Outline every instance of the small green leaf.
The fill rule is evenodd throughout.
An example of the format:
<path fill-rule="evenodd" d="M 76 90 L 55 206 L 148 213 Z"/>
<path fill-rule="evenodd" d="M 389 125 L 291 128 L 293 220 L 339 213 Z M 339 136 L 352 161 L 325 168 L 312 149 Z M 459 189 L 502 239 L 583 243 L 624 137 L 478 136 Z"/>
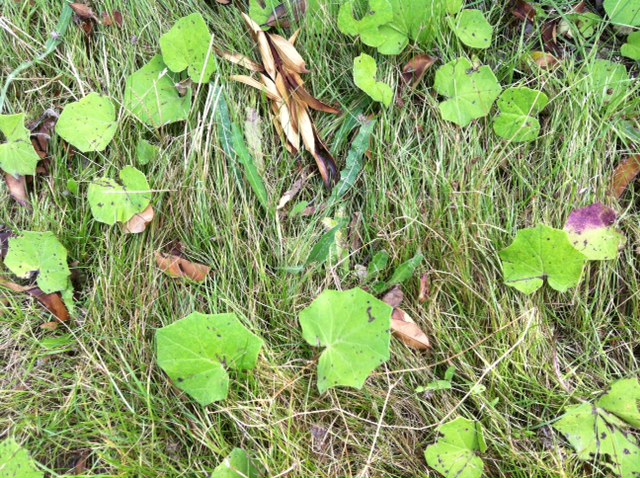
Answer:
<path fill-rule="evenodd" d="M 354 0 L 342 3 L 338 16 L 338 27 L 343 33 L 354 36 L 359 36 L 364 44 L 378 49 L 380 53 L 392 55 L 400 53 L 408 43 L 407 35 L 398 29 L 391 26 L 394 19 L 394 11 L 391 4 L 388 0 L 369 0 L 367 13 L 360 19 L 356 19 L 353 12 L 354 6 Z"/>
<path fill-rule="evenodd" d="M 151 162 L 155 162 L 159 155 L 160 150 L 158 146 L 152 144 L 144 139 L 140 139 L 137 144 L 136 149 L 136 155 L 138 164 L 145 165 Z"/>
<path fill-rule="evenodd" d="M 529 228 L 518 231 L 516 238 L 510 246 L 500 252 L 505 283 L 526 294 L 531 294 L 541 287 L 546 279 L 550 287 L 558 291 L 563 292 L 579 283 L 581 279 L 586 257 L 574 248 L 566 231 L 551 228 L 544 225 L 540 225 L 534 228 Z"/>
<path fill-rule="evenodd" d="M 126 109 L 144 123 L 157 128 L 178 121 L 187 120 L 191 107 L 192 92 L 190 88 L 185 96 L 180 95 L 175 85 L 180 81 L 178 76 L 168 71 L 167 67 L 163 61 L 162 56 L 156 54 L 149 63 L 128 77 L 126 84 L 124 103 Z"/>
<path fill-rule="evenodd" d="M 416 269 L 423 261 L 424 257 L 421 253 L 417 253 L 414 257 L 406 261 L 399 266 L 394 272 L 391 277 L 387 282 L 388 286 L 393 286 L 401 284 L 410 279 L 414 274 Z"/>
<path fill-rule="evenodd" d="M 337 236 L 347 223 L 345 220 L 339 220 L 336 226 L 324 234 L 312 249 L 306 261 L 305 265 L 309 265 L 316 262 L 322 264 L 327 261 L 331 254 L 331 251 L 337 246 Z"/>
<path fill-rule="evenodd" d="M 570 214 L 564 229 L 569 234 L 569 238 L 574 247 L 590 260 L 611 260 L 617 257 L 620 249 L 626 241 L 625 236 L 614 226 L 618 216 L 615 210 L 598 203 L 574 211 Z"/>
<path fill-rule="evenodd" d="M 443 119 L 450 121 L 461 126 L 466 126 L 473 120 L 487 115 L 501 91 L 501 87 L 494 74 L 488 66 L 475 67 L 467 58 L 459 58 L 440 67 L 436 73 L 434 87 L 438 94 L 450 98 L 439 105 Z"/>
<path fill-rule="evenodd" d="M 0 144 L 0 169 L 9 174 L 15 177 L 27 175 L 35 175 L 37 164 L 40 158 L 33 147 L 30 138 L 30 131 L 24 126 L 25 118 L 24 113 L 12 115 L 0 115 L 0 131 L 7 142 Z"/>
<path fill-rule="evenodd" d="M 240 163 L 243 167 L 246 179 L 256 195 L 261 206 L 267 211 L 271 210 L 269 202 L 267 190 L 264 181 L 257 168 L 253 158 L 249 151 L 245 141 L 243 133 L 237 124 L 233 122 L 232 127 L 232 141 L 234 150 Z"/>
<path fill-rule="evenodd" d="M 640 61 L 640 32 L 634 32 L 629 35 L 625 44 L 621 48 L 621 55 L 636 61 Z"/>
<path fill-rule="evenodd" d="M 634 27 L 640 26 L 640 0 L 604 0 L 604 8 L 612 23 L 625 26 Z"/>
<path fill-rule="evenodd" d="M 584 77 L 581 81 L 585 93 L 597 103 L 600 107 L 622 99 L 625 97 L 631 83 L 626 69 L 624 65 L 605 60 L 599 59 L 586 64 L 584 72 Z"/>
<path fill-rule="evenodd" d="M 264 472 L 256 466 L 245 451 L 239 448 L 235 448 L 215 469 L 211 475 L 211 478 L 256 478 L 265 477 Z"/>
<path fill-rule="evenodd" d="M 195 13 L 178 20 L 171 29 L 160 38 L 160 44 L 163 60 L 170 70 L 177 73 L 187 70 L 189 76 L 195 83 L 205 83 L 209 82 L 211 75 L 216 71 L 217 67 L 211 44 L 212 36 L 201 14 Z"/>
<path fill-rule="evenodd" d="M 68 179 L 66 185 L 67 189 L 72 195 L 77 196 L 79 193 L 79 185 L 78 183 L 75 179 L 72 178 Z"/>
<path fill-rule="evenodd" d="M 366 54 L 362 53 L 361 55 L 354 59 L 354 68 L 353 72 L 355 84 L 375 101 L 382 102 L 387 108 L 391 104 L 393 97 L 393 92 L 390 86 L 383 82 L 376 81 L 377 66 L 374 58 Z"/>
<path fill-rule="evenodd" d="M 392 308 L 359 288 L 346 291 L 336 291 L 326 290 L 315 299 L 312 304 L 301 312 L 299 318 L 304 338 L 311 346 L 326 347 L 319 359 L 317 385 L 320 393 L 337 386 L 346 386 L 361 389 L 369 375 L 380 365 L 390 359 L 390 332 Z"/>
<path fill-rule="evenodd" d="M 283 0 L 250 0 L 249 5 L 249 15 L 254 21 L 260 25 L 264 25 L 274 13 L 275 9 L 283 3 Z M 261 3 L 266 6 L 263 7 Z"/>
<path fill-rule="evenodd" d="M 640 414 L 637 403 L 640 398 L 640 387 L 637 378 L 631 379 L 620 380 L 612 384 L 611 391 L 594 404 L 586 403 L 568 407 L 566 413 L 552 426 L 565 436 L 567 440 L 576 451 L 578 458 L 584 461 L 590 461 L 597 457 L 601 459 L 601 463 L 623 477 L 640 476 L 640 450 L 637 439 L 626 430 L 630 427 L 640 428 Z"/>
<path fill-rule="evenodd" d="M 390 256 L 386 251 L 382 250 L 376 253 L 369 264 L 367 272 L 367 280 L 371 280 L 376 278 L 387 266 L 389 262 Z"/>
<path fill-rule="evenodd" d="M 477 456 L 476 452 L 484 453 L 487 448 L 483 435 L 483 429 L 481 423 L 466 419 L 461 416 L 440 426 L 437 431 L 442 435 L 435 444 L 429 446 L 425 451 L 425 457 L 428 465 L 446 477 L 480 478 L 483 472 L 484 464 L 481 458 Z"/>
<path fill-rule="evenodd" d="M 151 194 L 149 185 L 143 173 L 130 165 L 121 170 L 119 175 L 122 185 L 118 184 L 115 180 L 106 177 L 95 181 L 90 184 L 88 190 L 88 199 L 93 216 L 97 221 L 111 225 L 117 222 L 125 223 L 135 215 L 144 211 L 151 202 Z"/>
<path fill-rule="evenodd" d="M 80 151 L 84 153 L 94 151 L 103 151 L 114 137 L 117 127 L 115 107 L 110 98 L 92 93 L 78 101 L 68 104 L 64 109 L 58 120 L 55 129 L 57 134 Z"/>
<path fill-rule="evenodd" d="M 498 100 L 497 105 L 500 113 L 494 120 L 493 128 L 496 134 L 501 137 L 514 142 L 526 142 L 535 140 L 538 136 L 540 129 L 540 121 L 535 117 L 545 108 L 548 103 L 548 97 L 543 93 L 539 91 L 524 87 L 511 87 L 504 91 Z"/>
<path fill-rule="evenodd" d="M 37 285 L 44 292 L 48 294 L 66 290 L 71 288 L 70 281 L 70 271 L 67 264 L 67 251 L 52 232 L 39 232 L 25 231 L 18 237 L 9 238 L 8 252 L 5 258 L 5 264 L 12 273 L 21 278 L 28 279 L 33 273 L 37 273 Z"/>
<path fill-rule="evenodd" d="M 158 330 L 156 334 L 158 364 L 167 374 L 177 387 L 187 393 L 201 405 L 205 406 L 213 402 L 225 399 L 228 395 L 229 377 L 227 370 L 251 370 L 255 367 L 263 341 L 244 327 L 233 313 L 209 315 L 195 312 L 186 317 Z"/>
<path fill-rule="evenodd" d="M 44 473 L 37 467 L 35 462 L 30 456 L 27 450 L 22 447 L 12 438 L 8 438 L 0 442 L 0 475 L 4 478 L 22 478 L 26 477 L 33 478 L 40 478 L 44 477 Z"/>
<path fill-rule="evenodd" d="M 445 0 L 445 4 L 446 10 L 448 15 L 454 15 L 458 14 L 463 7 L 464 3 L 464 0 Z"/>
<path fill-rule="evenodd" d="M 493 33 L 493 28 L 486 19 L 483 13 L 479 10 L 465 9 L 458 14 L 454 28 L 454 32 L 461 42 L 472 48 L 485 49 L 490 47 Z"/>

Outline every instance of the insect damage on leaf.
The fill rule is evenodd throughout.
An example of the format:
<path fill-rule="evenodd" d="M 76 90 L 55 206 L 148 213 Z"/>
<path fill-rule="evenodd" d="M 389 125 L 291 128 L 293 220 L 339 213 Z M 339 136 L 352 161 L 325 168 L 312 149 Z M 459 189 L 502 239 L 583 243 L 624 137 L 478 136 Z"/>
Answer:
<path fill-rule="evenodd" d="M 260 478 L 265 476 L 264 471 L 259 467 L 256 464 L 243 449 L 235 448 L 214 470 L 211 475 L 211 478 Z"/>
<path fill-rule="evenodd" d="M 625 237 L 615 226 L 617 219 L 617 213 L 612 209 L 599 203 L 573 211 L 569 217 L 564 229 L 569 234 L 569 238 L 574 247 L 590 260 L 609 260 L 614 259 L 618 256 L 620 249 L 626 241 Z"/>
<path fill-rule="evenodd" d="M 209 315 L 195 312 L 186 317 L 158 330 L 156 334 L 158 365 L 163 369 L 178 388 L 184 391 L 201 405 L 205 406 L 213 402 L 225 399 L 228 395 L 229 377 L 227 370 L 251 370 L 256 366 L 259 353 L 264 341 L 246 329 L 234 314 L 230 313 Z"/>
<path fill-rule="evenodd" d="M 435 444 L 429 446 L 425 451 L 425 457 L 428 465 L 446 477 L 457 477 L 480 478 L 483 472 L 484 464 L 481 458 L 475 454 L 479 452 L 484 453 L 487 449 L 483 434 L 482 424 L 462 417 L 458 417 L 454 420 L 440 426 L 438 430 L 441 436 Z"/>
<path fill-rule="evenodd" d="M 192 92 L 190 87 L 184 96 L 180 95 L 175 85 L 180 81 L 178 76 L 168 71 L 161 55 L 156 55 L 145 65 L 127 78 L 124 99 L 125 108 L 144 123 L 157 128 L 175 122 L 187 120 L 191 108 Z"/>
<path fill-rule="evenodd" d="M 189 76 L 195 83 L 207 83 L 217 68 L 212 46 L 212 36 L 201 14 L 194 13 L 178 20 L 171 29 L 160 38 L 160 45 L 163 60 L 170 70 L 177 73 L 187 70 Z"/>
<path fill-rule="evenodd" d="M 490 47 L 493 34 L 493 28 L 486 19 L 483 13 L 479 10 L 469 9 L 465 9 L 459 13 L 455 21 L 454 32 L 461 42 L 472 48 L 485 49 Z"/>
<path fill-rule="evenodd" d="M 448 99 L 439 105 L 443 119 L 450 121 L 460 126 L 467 126 L 472 120 L 486 116 L 489 112 L 494 102 L 501 92 L 501 87 L 494 74 L 488 66 L 481 66 L 477 68 L 466 58 L 459 58 L 440 67 L 436 72 L 434 88 L 438 93 Z"/>
<path fill-rule="evenodd" d="M 539 226 L 518 231 L 516 238 L 510 246 L 499 253 L 502 262 L 505 284 L 509 285 L 526 294 L 531 294 L 540 288 L 546 280 L 550 287 L 563 293 L 580 282 L 587 257 L 574 248 L 566 231 L 556 229 L 543 225 Z"/>
<path fill-rule="evenodd" d="M 637 438 L 628 431 L 630 427 L 640 430 L 640 412 L 637 407 L 640 396 L 640 386 L 637 378 L 619 380 L 612 384 L 609 392 L 593 404 L 587 403 L 568 407 L 566 413 L 553 426 L 556 430 L 560 431 L 575 450 L 579 459 L 585 461 L 591 461 L 597 458 L 600 463 L 609 468 L 615 473 L 623 477 L 640 476 L 640 449 Z"/>
<path fill-rule="evenodd" d="M 504 91 L 498 100 L 497 105 L 500 112 L 494 121 L 493 128 L 495 133 L 499 136 L 514 142 L 526 142 L 535 140 L 538 136 L 540 129 L 540 123 L 536 116 L 545 108 L 548 103 L 548 97 L 542 92 L 525 87 L 511 87 Z"/>
<path fill-rule="evenodd" d="M 103 151 L 114 137 L 117 126 L 115 108 L 110 98 L 101 96 L 97 93 L 92 93 L 78 101 L 67 105 L 58 119 L 55 130 L 57 134 L 80 151 L 84 153 L 92 151 Z"/>
<path fill-rule="evenodd" d="M 359 288 L 346 291 L 336 291 L 326 290 L 315 299 L 312 304 L 301 312 L 299 318 L 304 339 L 312 346 L 325 347 L 319 359 L 317 373 L 317 385 L 320 393 L 337 386 L 346 386 L 361 389 L 370 374 L 390 357 L 390 329 L 392 308 Z"/>
<path fill-rule="evenodd" d="M 151 195 L 149 185 L 143 173 L 131 166 L 127 166 L 120 171 L 119 175 L 122 185 L 118 184 L 115 180 L 105 177 L 92 182 L 89 186 L 87 195 L 92 214 L 97 221 L 111 225 L 117 222 L 125 223 L 138 214 L 143 212 L 150 205 Z"/>
<path fill-rule="evenodd" d="M 23 477 L 36 478 L 41 478 L 45 475 L 36 465 L 34 461 L 30 456 L 28 451 L 19 445 L 14 438 L 7 438 L 0 443 L 0 476 L 7 478 L 19 478 Z"/>
<path fill-rule="evenodd" d="M 355 84 L 375 101 L 380 102 L 387 107 L 391 104 L 393 97 L 393 91 L 390 86 L 385 83 L 380 81 L 376 81 L 377 65 L 375 59 L 364 53 L 354 59 L 353 75 Z"/>
<path fill-rule="evenodd" d="M 40 158 L 33 147 L 30 138 L 30 131 L 24 126 L 25 118 L 24 113 L 10 115 L 0 115 L 0 130 L 6 141 L 0 145 L 0 169 L 11 175 L 15 178 L 26 175 L 35 175 L 37 164 Z"/>

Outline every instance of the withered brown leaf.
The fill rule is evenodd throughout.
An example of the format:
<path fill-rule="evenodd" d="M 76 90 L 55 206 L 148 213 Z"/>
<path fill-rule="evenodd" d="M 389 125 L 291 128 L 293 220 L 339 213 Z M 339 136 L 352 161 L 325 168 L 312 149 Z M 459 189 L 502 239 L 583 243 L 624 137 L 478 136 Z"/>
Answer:
<path fill-rule="evenodd" d="M 168 275 L 174 278 L 187 278 L 197 282 L 203 282 L 207 277 L 210 272 L 211 268 L 205 265 L 189 261 L 178 255 L 156 252 L 155 256 L 156 262 L 159 268 Z"/>

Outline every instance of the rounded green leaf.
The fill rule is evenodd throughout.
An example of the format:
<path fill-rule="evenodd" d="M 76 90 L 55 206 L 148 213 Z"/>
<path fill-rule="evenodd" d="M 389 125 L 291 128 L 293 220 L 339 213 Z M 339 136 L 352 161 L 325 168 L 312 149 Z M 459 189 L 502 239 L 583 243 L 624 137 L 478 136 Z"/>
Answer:
<path fill-rule="evenodd" d="M 602 106 L 624 98 L 631 84 L 628 73 L 624 65 L 605 60 L 599 59 L 588 63 L 585 67 L 581 84 L 586 95 L 593 100 L 600 106 Z"/>
<path fill-rule="evenodd" d="M 485 49 L 489 47 L 491 43 L 493 32 L 493 28 L 486 19 L 483 13 L 479 10 L 465 9 L 458 14 L 454 28 L 454 32 L 461 42 L 472 48 Z"/>
<path fill-rule="evenodd" d="M 387 107 L 391 104 L 393 97 L 393 92 L 390 86 L 382 82 L 376 81 L 377 66 L 374 58 L 364 53 L 354 59 L 354 68 L 353 72 L 355 84 L 375 101 L 381 102 Z"/>
<path fill-rule="evenodd" d="M 92 93 L 79 101 L 68 104 L 64 109 L 58 120 L 55 130 L 57 134 L 80 151 L 84 153 L 92 151 L 103 151 L 114 137 L 117 126 L 115 108 L 113 102 L 107 97 L 101 96 L 97 93 Z"/>
<path fill-rule="evenodd" d="M 24 126 L 25 118 L 24 113 L 12 115 L 0 115 L 0 131 L 7 142 L 0 144 L 0 169 L 15 177 L 27 175 L 35 175 L 37 164 L 40 158 L 33 147 L 30 138 L 30 131 Z"/>
<path fill-rule="evenodd" d="M 158 146 L 152 144 L 146 140 L 140 139 L 137 144 L 136 149 L 136 155 L 138 164 L 145 165 L 156 160 L 159 155 L 160 150 Z"/>
<path fill-rule="evenodd" d="M 65 291 L 71 288 L 69 279 L 70 273 L 67 263 L 67 251 L 52 232 L 39 232 L 25 231 L 18 237 L 9 238 L 8 252 L 5 258 L 5 264 L 12 273 L 21 278 L 29 278 L 33 273 L 37 273 L 37 285 L 44 292 L 48 294 L 60 291 Z"/>
<path fill-rule="evenodd" d="M 628 36 L 627 41 L 621 48 L 621 55 L 636 61 L 640 61 L 640 32 L 634 32 Z"/>
<path fill-rule="evenodd" d="M 488 66 L 482 66 L 476 69 L 467 58 L 459 58 L 440 67 L 436 73 L 434 87 L 438 94 L 450 98 L 439 105 L 443 119 L 450 121 L 461 126 L 466 126 L 474 119 L 486 116 L 490 111 L 493 104 L 501 91 L 501 87 L 494 74 Z"/>
<path fill-rule="evenodd" d="M 626 241 L 625 236 L 614 226 L 618 216 L 615 210 L 598 203 L 573 211 L 570 215 L 564 228 L 573 246 L 590 260 L 611 260 L 617 257 L 620 249 Z"/>
<path fill-rule="evenodd" d="M 194 13 L 178 20 L 172 28 L 160 38 L 160 45 L 164 62 L 173 72 L 181 72 L 187 69 L 189 77 L 196 83 L 208 83 L 211 76 L 217 69 L 216 62 L 211 44 L 212 36 L 201 14 Z"/>
<path fill-rule="evenodd" d="M 225 399 L 228 394 L 229 378 L 227 370 L 250 370 L 255 367 L 263 341 L 244 327 L 233 313 L 209 315 L 196 312 L 168 326 L 159 329 L 156 334 L 158 365 L 163 369 L 178 388 L 186 392 L 200 404 L 205 406 L 213 402 Z"/>
<path fill-rule="evenodd" d="M 186 95 L 181 97 L 175 85 L 180 81 L 176 75 L 168 71 L 167 67 L 160 55 L 156 55 L 149 63 L 128 77 L 126 84 L 124 103 L 126 109 L 143 122 L 157 128 L 174 122 L 187 120 L 191 106 L 192 90 L 188 90 Z"/>
<path fill-rule="evenodd" d="M 538 136 L 540 129 L 540 124 L 536 116 L 545 108 L 548 103 L 548 97 L 542 92 L 524 87 L 511 87 L 504 91 L 498 100 L 497 105 L 500 112 L 494 121 L 493 128 L 496 134 L 501 137 L 514 142 L 526 142 L 535 140 Z"/>
<path fill-rule="evenodd" d="M 151 194 L 149 185 L 143 173 L 130 165 L 121 170 L 119 175 L 122 185 L 109 178 L 103 178 L 90 183 L 88 190 L 88 199 L 93 216 L 97 221 L 111 225 L 117 222 L 126 222 L 135 215 L 145 210 L 151 201 Z"/>
<path fill-rule="evenodd" d="M 346 291 L 325 291 L 316 298 L 311 305 L 301 312 L 299 318 L 305 340 L 312 346 L 326 347 L 319 360 L 317 385 L 321 394 L 331 387 L 346 386 L 360 389 L 370 374 L 380 365 L 390 358 L 390 331 L 392 308 L 359 288 Z"/>
<path fill-rule="evenodd" d="M 625 26 L 635 27 L 640 26 L 640 0 L 604 0 L 604 8 L 612 23 Z"/>
<path fill-rule="evenodd" d="M 428 465 L 446 477 L 457 477 L 480 478 L 483 472 L 484 464 L 481 458 L 477 456 L 476 452 L 485 452 L 487 448 L 484 439 L 482 425 L 478 422 L 472 421 L 459 416 L 454 420 L 440 426 L 438 430 L 442 435 L 435 444 L 429 446 L 425 451 L 425 458 Z"/>
<path fill-rule="evenodd" d="M 563 293 L 571 287 L 575 287 L 581 280 L 584 265 L 587 259 L 584 255 L 573 247 L 566 231 L 551 228 L 544 225 L 540 225 L 534 228 L 529 228 L 518 231 L 516 238 L 510 246 L 500 252 L 504 276 L 505 284 L 513 287 L 526 294 L 531 294 L 541 287 L 545 279 L 552 288 Z"/>
<path fill-rule="evenodd" d="M 245 451 L 239 448 L 235 448 L 214 470 L 210 478 L 257 478 L 265 476 L 263 471 L 257 467 Z"/>
<path fill-rule="evenodd" d="M 341 31 L 347 35 L 356 36 L 372 31 L 377 32 L 378 28 L 385 25 L 393 20 L 393 10 L 391 5 L 388 0 L 370 0 L 368 4 L 368 11 L 363 15 L 361 19 L 356 19 L 353 12 L 354 0 L 350 0 L 341 5 L 338 15 L 338 26 Z M 373 47 L 378 45 L 369 45 Z"/>
<path fill-rule="evenodd" d="M 8 438 L 0 443 L 0 475 L 4 478 L 21 478 L 25 477 L 34 478 L 42 478 L 44 474 L 37 466 L 30 456 L 27 450 L 22 447 L 12 438 Z"/>

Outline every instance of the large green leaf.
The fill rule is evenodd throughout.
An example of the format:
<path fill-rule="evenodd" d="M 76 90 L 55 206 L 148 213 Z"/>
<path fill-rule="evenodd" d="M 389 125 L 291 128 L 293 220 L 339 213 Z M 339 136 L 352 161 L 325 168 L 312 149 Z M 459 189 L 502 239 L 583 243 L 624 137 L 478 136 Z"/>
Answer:
<path fill-rule="evenodd" d="M 604 0 L 604 8 L 612 23 L 620 25 L 635 27 L 640 26 L 640 0 Z"/>
<path fill-rule="evenodd" d="M 160 38 L 160 45 L 164 62 L 173 72 L 181 72 L 187 69 L 189 77 L 196 83 L 207 83 L 217 68 L 212 46 L 212 36 L 201 14 L 194 13 L 178 20 L 171 29 Z"/>
<path fill-rule="evenodd" d="M 0 144 L 0 169 L 15 177 L 26 175 L 35 175 L 37 164 L 40 159 L 33 146 L 30 140 L 30 131 L 24 126 L 25 118 L 24 113 L 12 115 L 0 115 L 0 131 L 5 138 L 6 142 Z"/>
<path fill-rule="evenodd" d="M 388 107 L 391 103 L 393 99 L 393 91 L 390 86 L 383 82 L 376 81 L 377 65 L 375 59 L 364 53 L 354 59 L 354 65 L 353 72 L 355 84 L 375 101 L 381 102 Z"/>
<path fill-rule="evenodd" d="M 570 214 L 564 229 L 569 234 L 569 238 L 574 247 L 590 260 L 610 260 L 616 258 L 622 245 L 626 242 L 626 237 L 614 226 L 618 216 L 615 210 L 598 203 L 574 211 Z"/>
<path fill-rule="evenodd" d="M 469 9 L 465 9 L 460 12 L 455 20 L 454 32 L 461 42 L 472 48 L 485 49 L 490 47 L 493 33 L 493 28 L 486 19 L 483 13 L 479 10 Z"/>
<path fill-rule="evenodd" d="M 144 211 L 152 200 L 149 185 L 143 173 L 130 165 L 121 170 L 119 175 L 122 185 L 109 178 L 98 179 L 89 185 L 87 196 L 93 216 L 97 221 L 111 225 L 117 222 L 125 223 L 135 215 Z"/>
<path fill-rule="evenodd" d="M 0 476 L 4 478 L 42 478 L 44 474 L 37 466 L 29 455 L 28 451 L 23 448 L 12 438 L 8 438 L 0 443 Z"/>
<path fill-rule="evenodd" d="M 23 231 L 20 236 L 10 238 L 8 251 L 4 261 L 8 269 L 17 276 L 25 279 L 37 272 L 37 284 L 40 289 L 47 294 L 70 289 L 70 271 L 67 264 L 67 251 L 52 232 L 43 232 Z"/>
<path fill-rule="evenodd" d="M 370 374 L 380 365 L 390 358 L 390 331 L 392 308 L 359 288 L 346 291 L 325 291 L 314 300 L 311 305 L 301 312 L 299 318 L 304 338 L 311 346 L 326 347 L 319 360 L 317 385 L 321 394 L 331 387 L 346 386 L 360 389 Z"/>
<path fill-rule="evenodd" d="M 239 448 L 235 448 L 214 470 L 210 478 L 257 478 L 265 476 L 263 471 L 254 463 L 245 451 Z"/>
<path fill-rule="evenodd" d="M 440 67 L 436 73 L 434 87 L 438 94 L 450 98 L 439 105 L 440 110 L 443 118 L 461 126 L 466 126 L 474 119 L 486 116 L 489 112 L 494 102 L 501 92 L 501 87 L 494 74 L 488 66 L 482 66 L 476 69 L 467 58 L 459 58 Z"/>
<path fill-rule="evenodd" d="M 178 76 L 170 72 L 163 61 L 162 56 L 156 54 L 149 63 L 129 76 L 126 82 L 125 96 L 124 101 L 126 109 L 143 122 L 157 128 L 167 124 L 187 120 L 191 106 L 192 92 L 190 88 L 184 96 L 180 96 L 175 84 L 179 82 Z"/>
<path fill-rule="evenodd" d="M 540 123 L 536 116 L 545 108 L 548 103 L 548 97 L 542 92 L 525 87 L 511 87 L 504 91 L 498 100 L 497 105 L 500 112 L 494 121 L 493 128 L 496 134 L 501 137 L 514 142 L 526 142 L 535 140 L 538 136 L 540 129 Z"/>
<path fill-rule="evenodd" d="M 526 294 L 531 294 L 541 287 L 546 279 L 550 287 L 564 293 L 568 288 L 577 286 L 581 279 L 584 266 L 587 259 L 583 254 L 574 248 L 566 231 L 554 229 L 544 225 L 540 225 L 534 228 L 529 228 L 518 231 L 516 238 L 510 246 L 500 252 L 505 283 Z"/>
<path fill-rule="evenodd" d="M 621 55 L 636 61 L 640 61 L 640 32 L 634 32 L 629 35 L 625 44 L 621 48 Z"/>
<path fill-rule="evenodd" d="M 478 478 L 482 476 L 484 464 L 481 458 L 477 456 L 476 452 L 484 453 L 487 448 L 484 440 L 482 427 L 481 423 L 459 417 L 454 420 L 439 426 L 438 431 L 442 435 L 435 444 L 429 446 L 425 451 L 425 457 L 428 465 L 446 477 Z"/>
<path fill-rule="evenodd" d="M 229 377 L 227 370 L 250 370 L 255 367 L 263 341 L 244 327 L 233 313 L 209 315 L 196 312 L 172 324 L 157 330 L 156 335 L 158 364 L 167 374 L 176 386 L 187 393 L 203 406 L 225 399 L 228 395 Z"/>
<path fill-rule="evenodd" d="M 58 120 L 55 129 L 57 134 L 80 151 L 84 153 L 92 151 L 103 151 L 114 137 L 117 127 L 115 107 L 110 98 L 102 96 L 94 92 L 79 101 L 68 104 L 64 109 Z"/>
<path fill-rule="evenodd" d="M 640 476 L 640 450 L 637 439 L 629 432 L 629 427 L 640 428 L 640 413 L 638 409 L 638 400 L 640 400 L 640 387 L 637 378 L 616 381 L 611 387 L 610 391 L 594 404 L 586 403 L 569 407 L 564 415 L 552 426 L 565 436 L 581 460 L 588 461 L 598 458 L 604 466 L 608 467 L 615 473 L 623 477 Z"/>

